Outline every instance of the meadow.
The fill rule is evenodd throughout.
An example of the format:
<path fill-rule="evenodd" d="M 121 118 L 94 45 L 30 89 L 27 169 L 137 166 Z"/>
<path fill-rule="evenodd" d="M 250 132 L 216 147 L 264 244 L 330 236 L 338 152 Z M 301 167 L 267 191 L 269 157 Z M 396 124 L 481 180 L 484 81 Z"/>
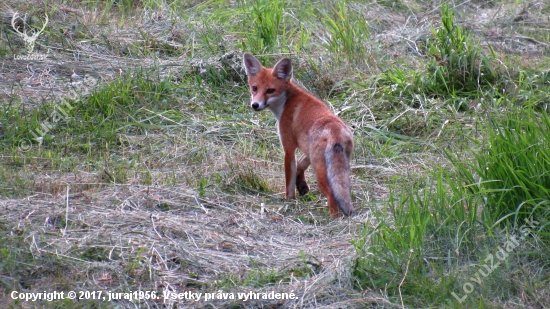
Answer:
<path fill-rule="evenodd" d="M 550 3 L 518 0 L 427 1 L 417 0 L 295 0 L 135 0 L 6 0 L 0 6 L 0 308 L 550 308 L 550 34 Z M 295 80 L 326 103 L 354 132 L 355 145 L 351 165 L 352 201 L 358 214 L 331 220 L 325 198 L 318 189 L 311 169 L 306 172 L 312 190 L 295 200 L 284 200 L 283 154 L 272 112 L 253 112 L 242 62 L 242 53 L 251 52 L 268 67 L 284 56 L 293 59 Z M 76 292 L 77 299 L 23 300 L 13 295 L 49 295 L 52 291 Z M 36 33 L 33 46 L 23 39 Z"/>

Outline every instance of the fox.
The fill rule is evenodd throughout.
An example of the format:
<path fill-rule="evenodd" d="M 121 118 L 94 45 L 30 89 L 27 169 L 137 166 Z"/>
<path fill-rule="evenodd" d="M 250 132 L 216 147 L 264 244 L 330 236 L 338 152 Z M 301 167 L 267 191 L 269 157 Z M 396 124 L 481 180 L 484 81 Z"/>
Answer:
<path fill-rule="evenodd" d="M 309 193 L 309 186 L 306 181 L 305 171 L 311 164 L 315 174 L 319 189 L 326 197 L 328 201 L 329 211 L 332 218 L 338 218 L 340 210 L 345 216 L 351 216 L 356 212 L 351 202 L 350 161 L 354 145 L 352 131 L 330 110 L 326 104 L 297 84 L 293 79 L 293 69 L 291 60 L 287 58 L 280 59 L 273 68 L 265 68 L 258 59 L 248 52 L 243 54 L 243 64 L 247 77 L 251 99 L 250 107 L 255 111 L 261 111 L 267 108 L 273 112 L 277 120 L 277 131 L 284 153 L 285 193 L 286 199 L 296 199 L 296 189 L 301 196 Z M 300 149 L 303 154 L 296 163 L 296 149 Z"/>

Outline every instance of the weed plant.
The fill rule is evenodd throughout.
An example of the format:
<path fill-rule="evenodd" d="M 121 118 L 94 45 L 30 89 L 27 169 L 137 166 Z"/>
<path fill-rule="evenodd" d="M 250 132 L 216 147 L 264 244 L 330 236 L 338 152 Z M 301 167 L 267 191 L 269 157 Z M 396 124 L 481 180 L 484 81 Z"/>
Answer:
<path fill-rule="evenodd" d="M 442 26 L 439 30 L 432 29 L 433 39 L 427 43 L 428 57 L 433 57 L 428 66 L 428 75 L 426 79 L 421 80 L 422 86 L 427 93 L 446 96 L 478 96 L 483 93 L 482 90 L 494 86 L 499 78 L 492 62 L 494 55 L 493 50 L 488 57 L 483 53 L 478 40 L 474 39 L 470 32 L 462 27 L 455 24 L 453 20 L 454 12 L 446 3 L 441 8 L 441 15 Z"/>
<path fill-rule="evenodd" d="M 450 103 L 454 104 L 456 109 L 462 109 L 466 107 L 459 98 L 464 97 L 479 97 L 488 92 L 499 94 L 502 87 L 499 83 L 499 68 L 496 64 L 494 51 L 490 48 L 490 52 L 487 56 L 478 42 L 470 32 L 453 21 L 454 11 L 445 3 L 441 8 L 441 28 L 437 29 L 432 28 L 433 39 L 426 41 L 426 56 L 428 60 L 425 71 L 421 72 L 399 68 L 392 68 L 380 75 L 378 82 L 383 86 L 382 93 L 387 97 L 396 97 L 406 98 L 410 106 L 417 108 L 422 102 L 421 98 L 427 96 L 438 96 L 450 99 Z"/>

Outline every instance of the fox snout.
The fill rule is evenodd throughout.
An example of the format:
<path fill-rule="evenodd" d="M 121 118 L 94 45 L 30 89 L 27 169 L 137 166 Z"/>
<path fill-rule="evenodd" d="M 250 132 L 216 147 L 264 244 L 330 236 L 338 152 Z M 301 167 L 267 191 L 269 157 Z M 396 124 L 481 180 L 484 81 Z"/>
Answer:
<path fill-rule="evenodd" d="M 250 106 L 252 106 L 250 107 L 256 111 L 260 111 L 267 107 L 268 107 L 269 104 L 268 103 L 264 101 L 265 102 L 259 101 L 255 101 L 253 100 Z"/>

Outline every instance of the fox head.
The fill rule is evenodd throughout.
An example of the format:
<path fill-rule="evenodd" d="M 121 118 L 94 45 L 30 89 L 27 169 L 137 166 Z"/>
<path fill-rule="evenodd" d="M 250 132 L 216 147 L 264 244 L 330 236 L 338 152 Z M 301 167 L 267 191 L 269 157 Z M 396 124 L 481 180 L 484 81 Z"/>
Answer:
<path fill-rule="evenodd" d="M 263 67 L 259 60 L 249 53 L 245 53 L 243 59 L 243 63 L 248 79 L 251 96 L 251 107 L 256 111 L 262 110 L 266 107 L 273 111 L 279 119 L 283 106 L 286 101 L 287 89 L 290 83 L 292 76 L 292 67 L 291 60 L 287 58 L 280 59 L 273 68 L 267 68 Z"/>

